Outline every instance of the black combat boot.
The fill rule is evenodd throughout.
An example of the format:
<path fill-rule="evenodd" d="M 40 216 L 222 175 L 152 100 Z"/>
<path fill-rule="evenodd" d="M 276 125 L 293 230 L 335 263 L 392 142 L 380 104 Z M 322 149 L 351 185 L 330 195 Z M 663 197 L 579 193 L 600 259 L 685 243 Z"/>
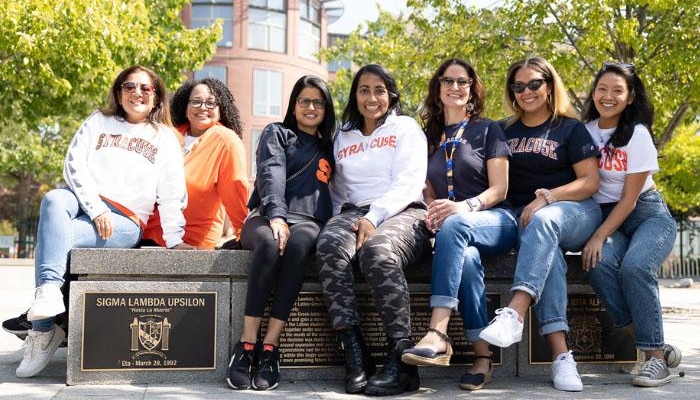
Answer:
<path fill-rule="evenodd" d="M 344 351 L 345 365 L 346 372 L 345 379 L 345 389 L 348 394 L 361 393 L 367 385 L 368 379 L 376 370 L 376 367 L 358 326 L 357 325 L 338 331 L 338 342 L 340 349 Z"/>
<path fill-rule="evenodd" d="M 393 339 L 388 339 L 388 351 L 385 362 L 380 372 L 370 378 L 364 394 L 381 396 L 401 394 L 405 391 L 417 391 L 420 385 L 420 381 L 417 366 L 407 364 L 402 362 L 401 358 L 403 351 L 414 346 L 414 343 L 409 338 Z"/>

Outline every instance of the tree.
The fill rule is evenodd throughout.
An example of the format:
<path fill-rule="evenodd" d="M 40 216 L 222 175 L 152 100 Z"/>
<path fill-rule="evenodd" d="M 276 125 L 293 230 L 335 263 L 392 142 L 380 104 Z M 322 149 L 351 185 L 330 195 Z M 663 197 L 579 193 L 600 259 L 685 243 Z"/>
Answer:
<path fill-rule="evenodd" d="M 39 196 L 35 189 L 41 183 L 50 188 L 59 180 L 67 142 L 81 121 L 93 110 L 105 104 L 110 84 L 119 71 L 137 63 L 151 68 L 161 76 L 171 90 L 177 87 L 184 77 L 184 72 L 197 69 L 213 56 L 221 29 L 220 25 L 192 30 L 184 26 L 178 15 L 188 0 L 58 0 L 49 2 L 42 0 L 0 0 L 3 11 L 0 18 L 0 121 L 0 185 L 13 188 L 18 224 L 36 209 Z M 24 234 L 19 226 L 21 243 Z"/>
<path fill-rule="evenodd" d="M 484 81 L 487 91 L 486 115 L 495 119 L 505 116 L 505 110 L 501 105 L 507 67 L 514 61 L 533 55 L 540 55 L 551 61 L 562 77 L 577 107 L 582 107 L 580 96 L 585 96 L 596 72 L 606 59 L 634 63 L 647 88 L 655 107 L 656 119 L 654 130 L 658 149 L 662 149 L 678 126 L 689 123 L 697 114 L 700 101 L 700 34 L 700 3 L 677 0 L 551 0 L 510 0 L 493 9 L 478 9 L 464 5 L 458 0 L 408 0 L 409 13 L 398 18 L 381 11 L 377 20 L 359 28 L 343 41 L 322 53 L 329 59 L 349 58 L 356 66 L 376 61 L 394 72 L 408 113 L 415 115 L 426 92 L 429 77 L 442 60 L 452 57 L 464 58 L 471 63 Z M 342 107 L 347 96 L 350 74 L 344 71 L 332 85 L 335 98 Z"/>
<path fill-rule="evenodd" d="M 664 148 L 659 157 L 660 171 L 654 178 L 668 203 L 673 205 L 674 214 L 681 219 L 690 216 L 700 216 L 700 174 L 700 124 L 696 123 L 679 127 L 678 132 Z"/>

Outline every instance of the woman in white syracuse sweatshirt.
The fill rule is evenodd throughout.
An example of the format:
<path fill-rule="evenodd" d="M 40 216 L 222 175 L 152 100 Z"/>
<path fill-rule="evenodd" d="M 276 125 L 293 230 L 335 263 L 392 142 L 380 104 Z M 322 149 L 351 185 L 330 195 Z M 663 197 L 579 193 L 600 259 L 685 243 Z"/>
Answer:
<path fill-rule="evenodd" d="M 398 394 L 406 390 L 417 390 L 419 386 L 418 368 L 402 363 L 400 359 L 402 350 L 412 346 L 410 323 L 410 304 L 407 284 L 403 270 L 429 253 L 429 234 L 423 223 L 426 208 L 422 196 L 427 167 L 427 146 L 425 136 L 417 122 L 411 117 L 401 115 L 400 97 L 394 79 L 386 69 L 371 63 L 361 68 L 353 79 L 349 100 L 343 112 L 341 129 L 334 140 L 335 172 L 331 181 L 331 191 L 335 216 L 330 219 L 318 238 L 316 263 L 327 309 L 345 355 L 347 392 L 380 395 Z M 388 342 L 388 354 L 382 370 L 370 378 L 375 368 L 359 328 L 353 269 L 356 261 L 372 293 Z"/>
<path fill-rule="evenodd" d="M 184 219 L 182 212 L 187 201 L 181 148 L 171 127 L 164 83 L 154 72 L 141 66 L 132 66 L 122 71 L 112 84 L 107 107 L 90 115 L 83 123 L 71 141 L 64 164 L 64 177 L 68 188 L 52 190 L 45 195 L 41 202 L 35 259 L 36 287 L 35 298 L 27 314 L 27 319 L 33 323 L 27 336 L 24 356 L 15 374 L 22 378 L 35 376 L 46 366 L 65 336 L 64 330 L 55 323 L 55 316 L 66 311 L 61 290 L 67 270 L 68 254 L 72 248 L 130 248 L 138 243 L 144 227 L 157 202 L 160 212 L 164 240 L 169 248 L 191 248 L 182 242 Z"/>

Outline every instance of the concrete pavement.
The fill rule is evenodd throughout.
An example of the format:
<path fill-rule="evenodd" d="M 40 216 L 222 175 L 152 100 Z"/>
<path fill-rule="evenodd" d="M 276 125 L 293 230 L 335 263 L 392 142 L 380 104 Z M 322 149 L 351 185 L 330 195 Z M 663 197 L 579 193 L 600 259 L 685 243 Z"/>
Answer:
<path fill-rule="evenodd" d="M 693 288 L 672 288 L 674 281 L 662 281 L 661 300 L 664 311 L 664 328 L 667 341 L 682 349 L 683 361 L 679 367 L 671 371 L 674 376 L 673 382 L 658 388 L 640 388 L 631 386 L 631 377 L 624 373 L 596 375 L 592 374 L 583 375 L 584 391 L 579 393 L 559 392 L 553 388 L 548 376 L 505 378 L 497 378 L 482 390 L 474 392 L 460 390 L 458 386 L 459 373 L 440 379 L 422 379 L 419 392 L 392 398 L 411 398 L 452 399 L 459 397 L 474 399 L 507 399 L 516 398 L 525 400 L 562 399 L 631 399 L 637 400 L 666 398 L 675 400 L 700 398 L 700 380 L 700 285 L 696 282 Z M 262 398 L 317 399 L 353 399 L 359 396 L 344 394 L 342 381 L 288 381 L 283 379 L 278 389 L 269 392 L 235 391 L 229 389 L 226 383 L 194 385 L 173 385 L 65 386 L 66 348 L 60 348 L 47 368 L 34 378 L 18 379 L 14 371 L 23 355 L 22 342 L 13 335 L 0 330 L 0 399 L 42 400 L 53 399 L 202 399 L 208 400 Z M 26 310 L 33 296 L 33 265 L 30 261 L 0 259 L 0 321 L 13 317 Z M 681 370 L 685 376 L 679 377 Z"/>

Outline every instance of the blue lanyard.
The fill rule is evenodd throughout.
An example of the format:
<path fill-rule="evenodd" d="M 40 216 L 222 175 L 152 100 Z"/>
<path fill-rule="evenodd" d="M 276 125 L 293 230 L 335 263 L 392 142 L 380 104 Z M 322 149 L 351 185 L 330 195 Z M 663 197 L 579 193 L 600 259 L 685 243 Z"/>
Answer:
<path fill-rule="evenodd" d="M 454 137 L 447 139 L 444 131 L 442 135 L 440 147 L 444 150 L 445 154 L 446 172 L 447 179 L 448 199 L 454 202 L 455 198 L 453 179 L 453 160 L 454 152 L 461 142 L 461 137 L 469 121 L 466 117 L 460 125 L 456 134 Z M 450 150 L 448 153 L 447 144 L 451 144 Z"/>

